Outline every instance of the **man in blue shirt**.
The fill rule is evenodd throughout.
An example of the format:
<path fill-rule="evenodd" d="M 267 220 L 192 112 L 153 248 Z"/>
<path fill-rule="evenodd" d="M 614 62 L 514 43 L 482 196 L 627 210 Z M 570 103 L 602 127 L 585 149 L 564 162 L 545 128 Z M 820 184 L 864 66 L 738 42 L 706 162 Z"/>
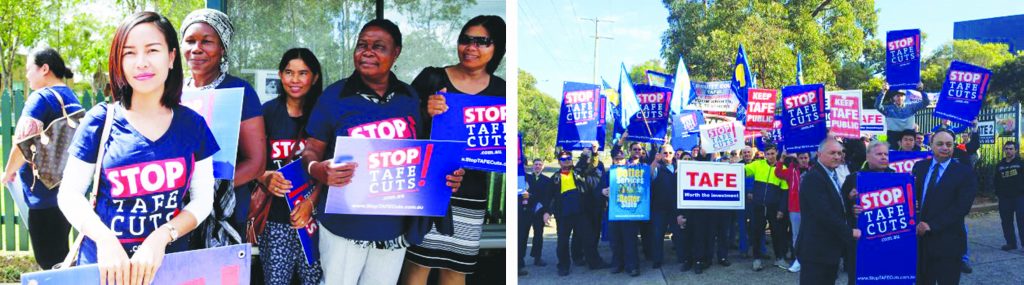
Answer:
<path fill-rule="evenodd" d="M 905 92 L 901 90 L 894 90 L 890 91 L 888 84 L 883 85 L 883 93 L 879 95 L 875 101 L 875 107 L 885 118 L 887 129 L 887 140 L 890 145 L 890 149 L 899 149 L 898 142 L 900 138 L 899 134 L 904 131 L 914 129 L 914 116 L 916 112 L 926 107 L 931 103 L 930 100 L 923 90 L 923 83 L 918 83 L 916 90 L 922 94 L 922 100 L 908 104 L 905 102 L 906 96 Z M 892 96 L 892 103 L 883 105 L 886 95 Z"/>

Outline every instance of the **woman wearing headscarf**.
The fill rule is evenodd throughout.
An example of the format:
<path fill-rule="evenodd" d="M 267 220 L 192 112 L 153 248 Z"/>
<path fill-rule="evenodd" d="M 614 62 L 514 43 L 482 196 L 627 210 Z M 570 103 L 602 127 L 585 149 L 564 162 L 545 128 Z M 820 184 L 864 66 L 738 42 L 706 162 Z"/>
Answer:
<path fill-rule="evenodd" d="M 184 79 L 184 91 L 236 88 L 244 88 L 238 150 L 233 183 L 228 180 L 218 180 L 214 213 L 211 222 L 202 226 L 199 234 L 193 240 L 193 248 L 203 248 L 244 242 L 245 223 L 251 196 L 251 182 L 263 174 L 266 166 L 265 129 L 259 97 L 252 86 L 244 80 L 228 74 L 228 50 L 233 32 L 233 27 L 226 14 L 213 9 L 199 9 L 188 14 L 181 24 L 183 56 L 192 73 Z"/>
<path fill-rule="evenodd" d="M 446 92 L 505 97 L 505 81 L 494 74 L 501 62 L 505 51 L 505 23 L 499 16 L 488 15 L 475 17 L 466 23 L 459 34 L 457 44 L 458 64 L 445 67 L 426 67 L 411 84 L 421 96 L 421 110 L 424 122 L 422 137 L 430 137 L 430 119 L 449 110 L 444 97 L 438 93 Z M 486 209 L 488 172 L 471 170 L 466 172 L 461 190 L 452 196 L 452 213 L 454 217 L 454 236 L 443 235 L 436 228 L 426 235 L 422 244 L 410 248 L 406 256 L 403 284 L 426 284 L 431 268 L 440 269 L 440 284 L 464 284 L 466 274 L 474 272 L 480 245 L 479 241 Z"/>

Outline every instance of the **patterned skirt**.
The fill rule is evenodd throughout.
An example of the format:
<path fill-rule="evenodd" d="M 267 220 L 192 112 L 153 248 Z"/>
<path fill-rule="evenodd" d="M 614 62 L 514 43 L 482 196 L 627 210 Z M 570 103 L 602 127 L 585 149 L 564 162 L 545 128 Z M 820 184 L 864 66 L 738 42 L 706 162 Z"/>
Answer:
<path fill-rule="evenodd" d="M 453 196 L 451 201 L 454 224 L 454 232 L 453 236 L 442 235 L 434 228 L 425 236 L 422 244 L 408 248 L 406 260 L 425 267 L 446 269 L 467 274 L 473 273 L 477 262 L 483 221 L 486 209 L 486 199 L 478 199 Z"/>

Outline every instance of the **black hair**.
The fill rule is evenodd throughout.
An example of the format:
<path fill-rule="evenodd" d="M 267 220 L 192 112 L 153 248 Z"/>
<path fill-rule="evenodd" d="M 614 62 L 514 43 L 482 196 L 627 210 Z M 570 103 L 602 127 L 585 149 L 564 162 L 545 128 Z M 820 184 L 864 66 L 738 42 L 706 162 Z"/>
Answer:
<path fill-rule="evenodd" d="M 902 139 L 907 136 L 911 136 L 912 138 L 916 140 L 916 136 L 917 134 L 915 131 L 911 130 L 905 130 L 899 135 L 899 139 L 903 140 Z"/>
<path fill-rule="evenodd" d="M 51 47 L 39 47 L 32 50 L 29 54 L 32 59 L 34 65 L 41 67 L 44 65 L 48 66 L 50 71 L 59 79 L 63 79 L 72 78 L 74 75 L 72 71 L 66 66 L 64 61 L 59 53 Z"/>
<path fill-rule="evenodd" d="M 1018 143 L 1015 141 L 1008 141 L 1004 143 L 1004 147 L 1009 146 L 1007 145 L 1012 145 L 1016 148 L 1018 148 Z"/>
<path fill-rule="evenodd" d="M 486 71 L 490 74 L 494 74 L 501 62 L 506 52 L 506 25 L 501 17 L 493 15 L 481 15 L 471 19 L 461 28 L 460 35 L 464 34 L 470 27 L 477 26 L 482 26 L 488 33 L 494 44 L 495 48 L 493 58 L 486 64 Z"/>
<path fill-rule="evenodd" d="M 178 40 L 176 30 L 167 18 L 157 13 L 148 11 L 136 13 L 126 18 L 115 31 L 108 58 L 108 71 L 110 75 L 110 82 L 113 98 L 121 103 L 126 109 L 130 109 L 133 90 L 128 82 L 123 70 L 123 58 L 122 54 L 129 32 L 138 25 L 149 23 L 153 23 L 163 35 L 167 45 L 169 53 L 175 54 L 172 65 L 164 84 L 164 90 L 160 100 L 161 105 L 173 109 L 180 105 L 184 79 L 181 57 L 176 53 L 180 52 L 180 44 Z"/>
<path fill-rule="evenodd" d="M 308 48 L 292 48 L 285 52 L 282 57 L 278 68 L 279 72 L 283 72 L 291 60 L 296 59 L 302 60 L 306 66 L 310 69 L 311 73 L 318 77 L 303 98 L 302 109 L 303 113 L 299 120 L 299 124 L 303 130 L 316 103 L 323 90 L 323 76 L 320 63 L 315 55 Z M 281 78 L 282 82 L 278 86 L 278 98 L 283 104 L 286 100 L 287 94 L 284 87 L 284 78 Z"/>
<path fill-rule="evenodd" d="M 377 27 L 382 29 L 389 34 L 390 34 L 393 39 L 396 46 L 398 47 L 402 47 L 402 36 L 401 32 L 399 28 L 396 24 L 391 21 L 387 19 L 374 19 L 364 25 L 358 34 L 362 34 L 367 28 L 372 27 Z"/>

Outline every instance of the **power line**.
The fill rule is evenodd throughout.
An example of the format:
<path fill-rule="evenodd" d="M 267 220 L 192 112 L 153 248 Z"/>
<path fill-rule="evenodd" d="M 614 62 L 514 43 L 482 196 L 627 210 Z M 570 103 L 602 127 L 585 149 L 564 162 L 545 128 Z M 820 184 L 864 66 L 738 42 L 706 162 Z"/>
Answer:
<path fill-rule="evenodd" d="M 525 5 L 525 2 L 521 2 L 519 6 L 521 11 L 525 17 L 523 18 L 534 18 L 534 22 L 528 19 L 525 21 L 527 28 L 533 33 L 531 34 L 537 35 L 538 38 L 536 42 L 540 43 L 539 37 L 546 35 L 544 34 L 538 33 L 536 28 L 534 27 L 535 17 L 531 17 L 527 10 L 528 9 Z M 540 45 L 536 45 L 541 48 L 540 49 L 544 50 L 547 55 L 559 66 L 565 66 L 548 48 L 540 47 Z M 520 24 L 524 23 L 521 20 Z M 526 41 L 520 41 L 523 42 L 528 42 Z"/>
<path fill-rule="evenodd" d="M 597 84 L 597 77 L 598 55 L 598 41 L 601 39 L 612 39 L 614 38 L 599 35 L 598 23 L 603 22 L 615 22 L 610 20 L 601 19 L 594 17 L 596 18 L 581 18 L 581 20 L 594 21 L 594 44 L 593 67 L 593 84 Z"/>

